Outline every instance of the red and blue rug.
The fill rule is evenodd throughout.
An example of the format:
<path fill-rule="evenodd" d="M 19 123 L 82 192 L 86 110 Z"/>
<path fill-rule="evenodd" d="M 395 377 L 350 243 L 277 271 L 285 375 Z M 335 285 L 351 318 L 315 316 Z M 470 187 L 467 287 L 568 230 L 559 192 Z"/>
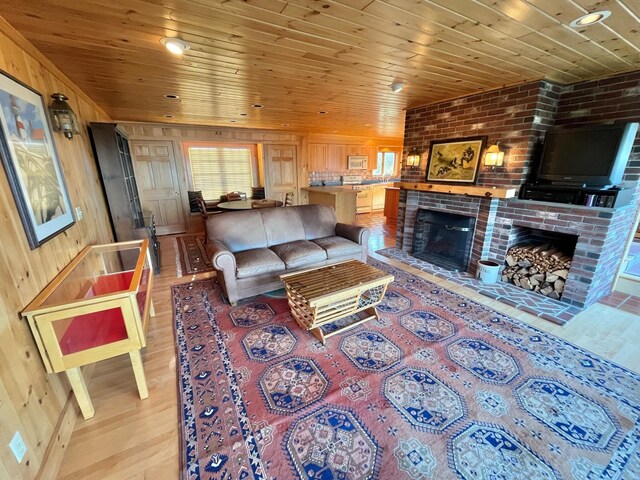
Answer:
<path fill-rule="evenodd" d="M 206 280 L 173 286 L 173 293 L 179 369 L 183 479 L 450 479 L 640 479 L 640 376 L 564 341 L 400 270 L 371 260 L 372 264 L 396 276 L 379 308 L 382 317 L 329 339 L 324 346 L 293 322 L 285 299 L 278 295 L 254 297 L 232 307 L 224 303 L 216 281 Z"/>

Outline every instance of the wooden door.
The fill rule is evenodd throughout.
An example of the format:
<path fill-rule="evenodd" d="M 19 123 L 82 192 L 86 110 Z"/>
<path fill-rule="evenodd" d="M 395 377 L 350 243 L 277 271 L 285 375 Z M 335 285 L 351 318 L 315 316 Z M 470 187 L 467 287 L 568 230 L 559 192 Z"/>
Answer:
<path fill-rule="evenodd" d="M 296 145 L 267 145 L 264 147 L 265 171 L 265 186 L 266 196 L 270 199 L 285 201 L 285 195 L 290 192 L 294 194 L 294 205 L 299 203 L 298 198 L 297 165 Z"/>
<path fill-rule="evenodd" d="M 134 160 L 134 166 L 143 209 L 154 212 L 157 230 L 160 235 L 185 232 L 184 217 L 180 188 L 172 142 L 166 141 L 130 141 Z"/>

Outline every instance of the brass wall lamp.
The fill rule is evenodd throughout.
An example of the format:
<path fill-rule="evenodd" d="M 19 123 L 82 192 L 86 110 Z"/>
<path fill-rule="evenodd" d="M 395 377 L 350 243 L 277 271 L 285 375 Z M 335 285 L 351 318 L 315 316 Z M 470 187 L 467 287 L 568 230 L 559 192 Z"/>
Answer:
<path fill-rule="evenodd" d="M 74 133 L 80 133 L 78 126 L 78 122 L 74 112 L 66 101 L 68 97 L 61 93 L 55 93 L 51 95 L 54 100 L 48 108 L 53 128 L 57 132 L 62 132 L 67 139 L 71 140 Z"/>

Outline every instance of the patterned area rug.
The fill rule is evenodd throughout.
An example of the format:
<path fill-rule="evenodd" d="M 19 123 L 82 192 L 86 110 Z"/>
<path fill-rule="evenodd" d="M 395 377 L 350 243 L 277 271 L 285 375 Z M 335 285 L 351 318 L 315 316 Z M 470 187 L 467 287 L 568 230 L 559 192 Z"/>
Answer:
<path fill-rule="evenodd" d="M 175 237 L 175 246 L 177 259 L 176 263 L 178 267 L 177 276 L 181 277 L 186 274 L 195 274 L 214 270 L 207 256 L 203 241 L 204 237 L 200 235 L 187 234 Z"/>
<path fill-rule="evenodd" d="M 232 308 L 223 302 L 216 281 L 207 280 L 173 286 L 181 400 L 183 479 L 430 479 L 640 479 L 640 376 L 568 343 L 405 272 L 371 260 L 373 265 L 396 276 L 380 306 L 381 321 L 371 321 L 327 340 L 324 346 L 292 320 L 282 295 L 253 297 Z"/>

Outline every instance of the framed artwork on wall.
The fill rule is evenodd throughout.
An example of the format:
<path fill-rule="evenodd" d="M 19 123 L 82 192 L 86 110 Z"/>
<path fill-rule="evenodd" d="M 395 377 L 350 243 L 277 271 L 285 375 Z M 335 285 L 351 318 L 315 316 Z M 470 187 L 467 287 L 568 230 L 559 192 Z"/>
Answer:
<path fill-rule="evenodd" d="M 435 141 L 431 142 L 427 168 L 426 182 L 462 183 L 471 184 L 476 184 L 481 154 L 484 148 L 487 138 L 486 136 L 478 136 Z"/>
<path fill-rule="evenodd" d="M 75 223 L 68 194 L 53 139 L 45 104 L 41 94 L 0 70 L 0 155 L 31 250 L 37 248 L 45 242 L 71 226 Z"/>

